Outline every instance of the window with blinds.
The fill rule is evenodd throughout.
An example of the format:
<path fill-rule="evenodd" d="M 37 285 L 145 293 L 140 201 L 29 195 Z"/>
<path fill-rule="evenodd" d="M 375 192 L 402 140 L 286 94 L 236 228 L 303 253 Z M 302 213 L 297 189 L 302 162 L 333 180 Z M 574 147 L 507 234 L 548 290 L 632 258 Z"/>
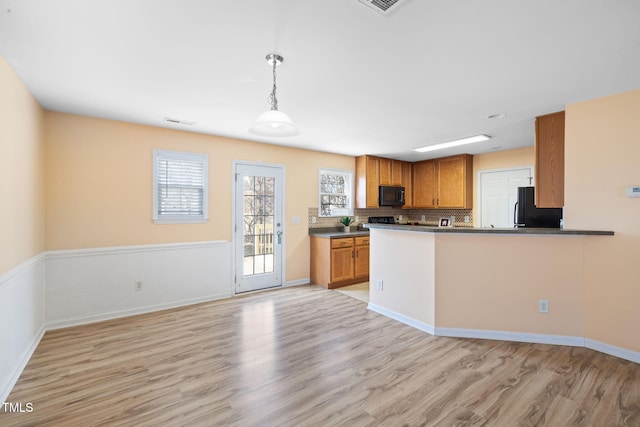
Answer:
<path fill-rule="evenodd" d="M 208 156 L 203 154 L 188 153 L 159 150 L 154 150 L 153 179 L 154 194 L 153 219 L 155 223 L 176 223 L 205 222 L 208 218 L 207 188 L 208 176 Z"/>

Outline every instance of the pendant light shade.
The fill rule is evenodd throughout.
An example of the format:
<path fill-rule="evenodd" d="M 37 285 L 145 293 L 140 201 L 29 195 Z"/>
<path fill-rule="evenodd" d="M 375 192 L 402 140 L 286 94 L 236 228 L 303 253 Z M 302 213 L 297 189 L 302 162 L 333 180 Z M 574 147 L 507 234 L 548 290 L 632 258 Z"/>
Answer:
<path fill-rule="evenodd" d="M 284 61 L 283 57 L 276 54 L 270 54 L 265 57 L 270 65 L 272 65 L 273 73 L 273 84 L 271 93 L 269 99 L 271 109 L 264 112 L 258 117 L 256 121 L 249 129 L 250 132 L 258 135 L 272 137 L 285 137 L 298 135 L 300 132 L 295 126 L 293 122 L 287 114 L 278 110 L 278 101 L 276 95 L 276 67 Z"/>
<path fill-rule="evenodd" d="M 249 131 L 257 135 L 285 137 L 288 136 L 294 136 L 300 133 L 288 115 L 278 110 L 267 110 L 260 115 L 254 124 L 250 127 Z"/>

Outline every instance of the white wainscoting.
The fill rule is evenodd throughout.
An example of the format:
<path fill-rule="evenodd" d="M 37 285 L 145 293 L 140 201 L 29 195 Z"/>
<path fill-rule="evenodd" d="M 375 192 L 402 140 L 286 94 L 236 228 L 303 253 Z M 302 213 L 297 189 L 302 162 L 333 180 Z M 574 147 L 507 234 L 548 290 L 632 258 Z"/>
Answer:
<path fill-rule="evenodd" d="M 11 390 L 15 384 L 44 333 L 45 329 L 44 315 L 45 305 L 45 266 L 44 255 L 41 254 L 16 267 L 0 277 L 0 402 L 5 402 Z"/>
<path fill-rule="evenodd" d="M 230 284 L 232 271 L 231 260 L 231 243 L 224 241 L 117 247 L 48 252 L 46 258 L 46 299 L 45 320 L 48 330 L 82 324 L 228 297 L 232 296 Z M 142 281 L 142 290 L 135 291 L 136 281 Z"/>

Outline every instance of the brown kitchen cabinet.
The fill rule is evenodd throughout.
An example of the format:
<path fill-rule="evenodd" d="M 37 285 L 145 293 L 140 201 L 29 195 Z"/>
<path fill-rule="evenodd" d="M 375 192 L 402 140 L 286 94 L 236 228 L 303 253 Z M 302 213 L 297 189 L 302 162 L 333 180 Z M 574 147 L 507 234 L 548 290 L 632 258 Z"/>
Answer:
<path fill-rule="evenodd" d="M 437 160 L 427 160 L 414 163 L 413 166 L 413 208 L 433 208 L 437 206 L 436 200 L 437 198 Z"/>
<path fill-rule="evenodd" d="M 413 208 L 445 208 L 468 209 L 472 208 L 473 188 L 473 156 L 465 154 L 413 163 Z"/>
<path fill-rule="evenodd" d="M 360 281 L 365 281 L 369 279 L 369 252 L 370 248 L 369 243 L 369 236 L 363 236 L 361 237 L 355 237 L 354 240 L 355 251 L 354 266 L 354 277 Z"/>
<path fill-rule="evenodd" d="M 564 204 L 564 145 L 565 123 L 565 111 L 559 112 L 537 117 L 535 123 L 535 206 L 543 208 L 562 208 Z"/>
<path fill-rule="evenodd" d="M 336 237 L 330 238 L 311 235 L 311 282 L 330 289 L 369 280 L 369 236 L 345 237 Z"/>
<path fill-rule="evenodd" d="M 413 208 L 413 164 L 409 162 L 402 162 L 402 184 L 405 188 L 405 204 L 402 208 L 408 209 Z"/>
<path fill-rule="evenodd" d="M 405 195 L 410 194 L 407 190 L 407 186 L 411 187 L 411 176 L 406 174 L 407 165 L 411 166 L 411 163 L 398 160 L 390 159 L 367 155 L 356 157 L 356 208 L 360 209 L 371 208 L 378 208 L 378 188 L 380 185 L 405 186 Z"/>
<path fill-rule="evenodd" d="M 378 189 L 380 178 L 380 169 L 379 158 L 372 156 L 365 155 L 356 157 L 356 208 L 375 208 L 379 207 L 378 202 Z"/>
<path fill-rule="evenodd" d="M 384 158 L 379 158 L 379 185 L 402 186 L 403 184 L 403 171 L 402 166 L 404 162 L 397 160 L 390 159 Z"/>

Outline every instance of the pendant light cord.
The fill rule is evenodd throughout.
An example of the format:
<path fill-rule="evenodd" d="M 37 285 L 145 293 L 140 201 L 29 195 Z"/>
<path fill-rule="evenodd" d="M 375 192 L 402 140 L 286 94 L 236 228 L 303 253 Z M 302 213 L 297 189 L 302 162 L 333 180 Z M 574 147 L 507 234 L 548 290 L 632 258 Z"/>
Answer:
<path fill-rule="evenodd" d="M 277 62 L 275 58 L 273 60 L 273 84 L 272 91 L 269 98 L 269 102 L 271 105 L 271 110 L 278 110 L 278 101 L 276 95 L 276 70 Z"/>

